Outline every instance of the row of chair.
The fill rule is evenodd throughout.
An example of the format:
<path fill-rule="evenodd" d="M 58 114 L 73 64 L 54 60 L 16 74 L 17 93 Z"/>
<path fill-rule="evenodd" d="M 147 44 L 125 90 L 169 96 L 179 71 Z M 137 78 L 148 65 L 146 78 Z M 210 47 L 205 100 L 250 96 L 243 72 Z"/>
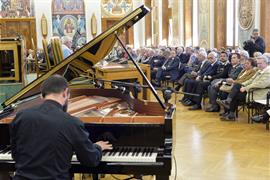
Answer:
<path fill-rule="evenodd" d="M 36 73 L 38 78 L 40 76 L 47 72 L 64 59 L 62 50 L 61 45 L 62 47 L 61 42 L 59 38 L 52 38 L 51 41 L 51 48 L 53 57 L 53 61 L 50 61 L 48 49 L 48 45 L 49 45 L 46 39 L 43 39 L 42 42 L 44 55 L 45 61 L 44 63 L 40 63 L 38 62 L 37 53 L 37 49 L 36 47 L 33 39 L 31 39 L 35 64 Z"/>

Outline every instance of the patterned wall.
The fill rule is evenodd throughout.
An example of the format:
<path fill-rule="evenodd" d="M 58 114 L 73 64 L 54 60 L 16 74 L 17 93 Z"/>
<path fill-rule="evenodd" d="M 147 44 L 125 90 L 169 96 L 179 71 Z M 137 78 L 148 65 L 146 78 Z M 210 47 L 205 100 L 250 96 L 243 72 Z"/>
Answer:
<path fill-rule="evenodd" d="M 72 38 L 72 44 L 73 48 L 80 46 L 86 43 L 86 24 L 84 3 L 83 0 L 53 0 L 52 3 L 52 20 L 53 36 L 58 36 L 60 37 L 64 36 L 68 36 Z"/>
<path fill-rule="evenodd" d="M 101 3 L 102 17 L 123 17 L 132 11 L 132 0 L 101 0 Z"/>
<path fill-rule="evenodd" d="M 0 0 L 0 18 L 13 17 L 30 17 L 34 16 L 34 10 L 33 1 L 31 0 Z"/>
<path fill-rule="evenodd" d="M 210 46 L 210 11 L 210 4 L 209 0 L 200 0 L 198 1 L 199 5 L 199 11 L 198 15 L 199 25 L 199 43 L 200 47 L 209 48 Z"/>

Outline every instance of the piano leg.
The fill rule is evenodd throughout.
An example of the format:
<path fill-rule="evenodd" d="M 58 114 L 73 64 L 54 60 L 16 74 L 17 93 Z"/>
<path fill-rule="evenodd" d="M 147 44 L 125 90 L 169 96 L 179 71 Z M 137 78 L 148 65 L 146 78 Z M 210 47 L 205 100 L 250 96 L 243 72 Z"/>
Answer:
<path fill-rule="evenodd" d="M 95 180 L 99 180 L 99 178 L 98 174 L 92 174 L 92 179 Z"/>
<path fill-rule="evenodd" d="M 156 175 L 156 180 L 169 180 L 169 176 L 164 176 L 166 175 L 162 176 L 164 175 Z"/>

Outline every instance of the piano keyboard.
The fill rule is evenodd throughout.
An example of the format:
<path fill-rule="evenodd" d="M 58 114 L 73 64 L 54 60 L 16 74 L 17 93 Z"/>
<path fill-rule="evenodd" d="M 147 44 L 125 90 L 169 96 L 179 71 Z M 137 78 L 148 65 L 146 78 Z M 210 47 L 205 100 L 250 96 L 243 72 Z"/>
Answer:
<path fill-rule="evenodd" d="M 104 151 L 103 154 L 101 161 L 104 162 L 156 162 L 157 154 L 158 154 L 156 150 L 155 152 L 155 148 L 149 148 L 135 147 L 137 148 L 131 147 L 118 147 L 110 151 Z M 5 148 L 0 150 L 0 160 L 12 160 L 11 153 L 11 151 L 9 147 L 7 147 Z M 75 153 L 72 157 L 72 162 L 76 162 L 78 161 L 76 156 Z"/>

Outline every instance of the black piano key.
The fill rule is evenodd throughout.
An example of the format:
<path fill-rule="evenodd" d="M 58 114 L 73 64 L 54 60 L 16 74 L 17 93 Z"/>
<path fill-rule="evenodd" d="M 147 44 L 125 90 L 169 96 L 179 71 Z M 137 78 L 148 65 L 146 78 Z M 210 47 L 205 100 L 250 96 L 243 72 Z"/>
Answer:
<path fill-rule="evenodd" d="M 146 150 L 147 152 L 146 148 L 143 148 L 142 152 L 142 156 L 146 156 Z"/>
<path fill-rule="evenodd" d="M 119 149 L 119 156 L 121 156 L 123 154 L 124 148 L 125 147 L 123 147 Z"/>
<path fill-rule="evenodd" d="M 137 147 L 133 149 L 132 156 L 136 156 L 135 155 L 137 151 Z"/>
<path fill-rule="evenodd" d="M 116 149 L 111 149 L 113 150 L 109 151 L 109 155 L 108 153 L 109 156 L 113 155 L 116 151 Z"/>
<path fill-rule="evenodd" d="M 145 156 L 149 156 L 150 148 L 147 147 L 146 149 L 146 153 Z"/>
<path fill-rule="evenodd" d="M 116 156 L 115 155 L 119 150 L 119 148 L 117 147 L 112 154 L 112 156 Z"/>
<path fill-rule="evenodd" d="M 141 151 L 141 147 L 140 149 L 139 147 L 135 155 L 136 156 L 138 156 Z"/>
<path fill-rule="evenodd" d="M 127 156 L 132 152 L 132 148 L 130 146 L 127 151 L 126 156 Z"/>

